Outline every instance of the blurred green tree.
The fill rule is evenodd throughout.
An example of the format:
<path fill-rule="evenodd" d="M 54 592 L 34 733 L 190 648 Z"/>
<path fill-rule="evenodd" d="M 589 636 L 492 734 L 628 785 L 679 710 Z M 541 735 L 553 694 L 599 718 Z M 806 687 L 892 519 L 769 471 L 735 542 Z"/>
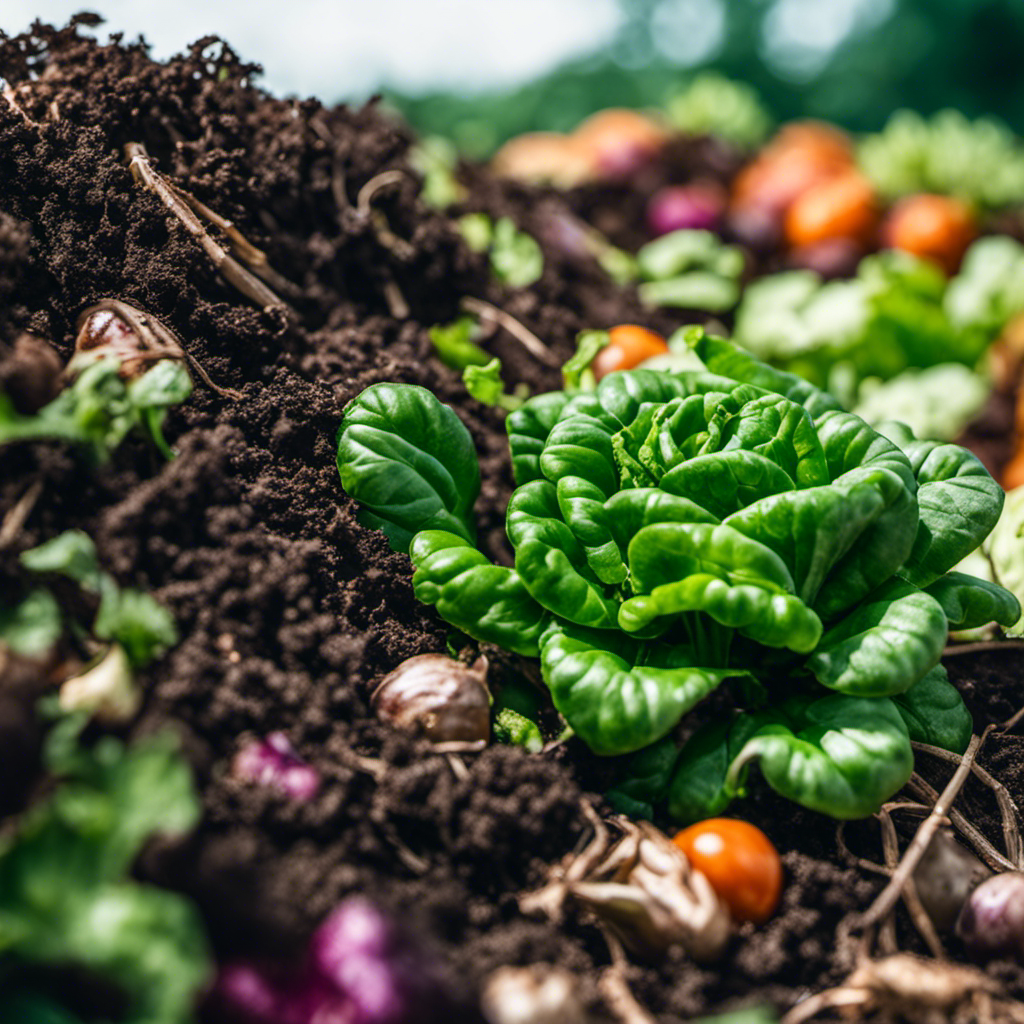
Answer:
<path fill-rule="evenodd" d="M 656 106 L 698 70 L 713 69 L 754 86 L 777 118 L 824 117 L 859 131 L 879 129 L 894 110 L 905 106 L 927 114 L 950 106 L 970 116 L 994 114 L 1019 132 L 1024 128 L 1024 0 L 620 0 L 624 16 L 617 37 L 605 51 L 567 63 L 544 77 L 510 92 L 469 95 L 438 93 L 423 96 L 389 95 L 390 99 L 420 132 L 452 136 L 469 155 L 484 156 L 508 137 L 531 129 L 569 130 L 590 112 L 608 106 Z"/>

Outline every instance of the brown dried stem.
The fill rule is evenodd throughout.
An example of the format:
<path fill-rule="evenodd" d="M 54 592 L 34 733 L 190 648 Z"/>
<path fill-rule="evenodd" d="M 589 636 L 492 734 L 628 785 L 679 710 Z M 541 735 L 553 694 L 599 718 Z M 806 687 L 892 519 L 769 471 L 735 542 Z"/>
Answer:
<path fill-rule="evenodd" d="M 213 240 L 194 211 L 180 196 L 178 190 L 153 168 L 144 146 L 139 143 L 128 143 L 125 147 L 125 154 L 129 161 L 129 166 L 134 178 L 155 193 L 168 210 L 180 221 L 186 230 L 199 244 L 225 279 L 247 298 L 263 309 L 274 308 L 289 309 L 286 303 L 260 279 L 250 272 Z"/>
<path fill-rule="evenodd" d="M 970 769 L 976 777 L 993 791 L 1000 810 L 1005 844 L 1008 857 L 1013 866 L 1012 870 L 1024 869 L 1024 857 L 1022 857 L 1022 841 L 1019 824 L 1018 810 L 1006 787 L 976 762 L 972 762 Z M 954 764 L 961 764 L 965 757 L 938 747 L 918 742 L 912 742 L 912 747 L 917 750 Z"/>
<path fill-rule="evenodd" d="M 561 365 L 554 353 L 540 339 L 517 320 L 504 311 L 488 302 L 471 296 L 466 296 L 461 301 L 461 306 L 465 311 L 481 318 L 495 322 L 520 341 L 527 350 L 545 365 L 556 367 Z"/>
<path fill-rule="evenodd" d="M 144 360 L 177 359 L 185 361 L 205 385 L 219 395 L 237 400 L 242 398 L 241 393 L 234 389 L 223 387 L 214 383 L 197 359 L 187 351 L 177 334 L 155 317 L 122 300 L 111 298 L 104 298 L 79 313 L 77 324 L 79 332 L 93 314 L 106 311 L 114 314 L 128 325 L 146 348 L 137 354 L 133 353 L 131 358 Z"/>
<path fill-rule="evenodd" d="M 939 798 L 928 817 L 923 821 L 889 882 L 870 907 L 859 919 L 859 925 L 863 928 L 879 923 L 892 910 L 940 824 L 946 816 L 948 808 L 958 794 L 970 772 L 974 760 L 991 727 L 980 736 L 973 736 L 961 763 Z"/>
<path fill-rule="evenodd" d="M 1024 640 L 1000 640 L 982 641 L 971 643 L 949 645 L 943 650 L 942 658 L 956 656 L 1007 650 L 1024 650 Z"/>
<path fill-rule="evenodd" d="M 966 838 L 980 858 L 995 871 L 1017 870 L 1017 866 L 993 846 L 991 842 L 981 833 L 979 829 L 960 812 L 951 808 L 949 812 L 950 823 Z M 907 788 L 925 800 L 933 804 L 938 797 L 938 792 L 915 772 L 908 781 Z M 928 807 L 921 807 L 920 813 L 926 814 L 930 813 Z"/>
<path fill-rule="evenodd" d="M 646 1012 L 633 995 L 626 980 L 625 973 L 628 967 L 628 961 L 621 942 L 603 922 L 597 921 L 608 948 L 613 963 L 601 973 L 598 982 L 599 990 L 609 1008 L 621 1024 L 657 1024 L 656 1019 Z"/>
<path fill-rule="evenodd" d="M 11 545 L 17 537 L 32 511 L 42 492 L 44 485 L 42 479 L 37 479 L 28 487 L 13 506 L 9 509 L 0 525 L 0 551 Z"/>
<path fill-rule="evenodd" d="M 383 213 L 373 208 L 372 204 L 377 195 L 383 190 L 402 184 L 408 177 L 404 171 L 391 170 L 380 173 L 364 184 L 357 195 L 356 210 L 359 217 L 372 223 L 376 235 L 381 244 L 393 252 L 400 260 L 407 261 L 413 258 L 415 251 L 409 242 L 393 233 Z"/>

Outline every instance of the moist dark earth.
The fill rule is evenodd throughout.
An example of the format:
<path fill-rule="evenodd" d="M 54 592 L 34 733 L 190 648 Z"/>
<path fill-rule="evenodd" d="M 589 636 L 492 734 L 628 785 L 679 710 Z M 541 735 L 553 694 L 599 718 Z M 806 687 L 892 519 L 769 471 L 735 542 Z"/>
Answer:
<path fill-rule="evenodd" d="M 408 157 L 411 136 L 372 105 L 355 109 L 271 98 L 254 84 L 259 72 L 217 39 L 201 39 L 183 56 L 160 65 L 139 44 L 83 38 L 74 24 L 0 40 L 0 74 L 13 89 L 0 114 L 0 380 L 21 408 L 39 407 L 52 383 L 38 364 L 14 353 L 15 338 L 29 330 L 69 357 L 78 313 L 103 297 L 128 301 L 171 327 L 216 384 L 242 392 L 235 400 L 202 385 L 169 417 L 166 434 L 179 454 L 168 463 L 141 441 L 129 440 L 101 467 L 61 443 L 21 444 L 0 448 L 0 520 L 34 484 L 42 489 L 20 533 L 0 551 L 0 581 L 6 599 L 24 590 L 17 554 L 73 526 L 95 537 L 105 567 L 122 583 L 150 591 L 174 613 L 182 641 L 143 674 L 145 708 L 126 733 L 137 736 L 169 725 L 179 732 L 203 799 L 203 823 L 188 840 L 153 842 L 136 867 L 138 876 L 190 895 L 200 907 L 217 957 L 292 956 L 331 908 L 348 893 L 364 893 L 402 915 L 440 956 L 463 997 L 468 1022 L 482 978 L 503 964 L 557 963 L 579 975 L 596 1021 L 612 1019 L 596 988 L 609 953 L 597 929 L 571 914 L 562 928 L 520 915 L 515 894 L 543 882 L 546 870 L 587 836 L 582 796 L 599 791 L 603 766 L 572 741 L 539 756 L 501 745 L 453 760 L 376 722 L 367 702 L 376 682 L 408 656 L 449 649 L 450 629 L 412 596 L 410 561 L 357 522 L 335 469 L 334 438 L 344 405 L 369 384 L 385 380 L 421 383 L 454 406 L 477 442 L 484 484 L 477 510 L 484 544 L 497 559 L 508 559 L 501 525 L 511 482 L 502 415 L 469 399 L 458 376 L 435 359 L 426 329 L 455 317 L 464 296 L 486 300 L 514 316 L 551 347 L 552 366 L 543 365 L 502 330 L 482 342 L 503 360 L 507 382 L 540 391 L 560 386 L 556 366 L 572 353 L 576 331 L 628 322 L 671 328 L 593 266 L 546 249 L 546 274 L 531 288 L 505 291 L 491 279 L 485 260 L 468 250 L 448 217 L 423 205 Z M 658 1019 L 672 1023 L 715 1010 L 764 1001 L 780 1008 L 844 978 L 853 964 L 853 944 L 837 940 L 850 913 L 865 909 L 881 886 L 878 877 L 840 864 L 833 821 L 794 808 L 758 784 L 736 813 L 764 827 L 783 855 L 787 878 L 781 911 L 763 928 L 744 926 L 721 965 L 700 969 L 680 955 L 628 972 L 635 995 Z M 133 180 L 123 154 L 127 143 L 144 143 L 154 166 L 237 227 L 287 280 L 290 311 L 258 309 L 230 286 L 157 196 Z M 0 693 L 0 815 L 15 815 L 39 791 L 37 689 L 11 678 Z M 283 729 L 326 782 L 306 805 L 231 778 L 226 767 L 246 739 Z M 1024 655 L 1011 649 L 949 661 L 980 728 L 1018 710 Z M 1011 733 L 990 738 L 982 760 L 1016 794 L 1024 783 L 1024 740 Z M 497 214 L 529 207 L 528 191 L 513 200 L 482 176 L 465 205 Z M 971 782 L 963 806 L 995 842 L 1001 836 L 994 800 Z M 491 681 L 537 678 L 535 664 L 491 650 Z M 386 170 L 401 174 L 372 200 L 383 221 L 359 209 L 360 189 Z M 1015 995 L 1024 995 L 1022 976 L 1007 966 L 996 969 Z M 878 859 L 877 837 L 864 825 L 859 852 Z M 940 789 L 949 766 L 923 766 Z M 384 763 L 379 781 L 354 755 Z"/>

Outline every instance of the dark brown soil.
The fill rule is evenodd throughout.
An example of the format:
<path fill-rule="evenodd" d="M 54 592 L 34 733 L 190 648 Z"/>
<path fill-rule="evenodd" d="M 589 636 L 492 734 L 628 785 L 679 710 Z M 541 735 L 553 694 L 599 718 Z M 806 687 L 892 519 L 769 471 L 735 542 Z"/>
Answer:
<path fill-rule="evenodd" d="M 215 39 L 201 40 L 183 57 L 158 65 L 138 45 L 98 43 L 39 25 L 30 36 L 0 41 L 0 73 L 14 88 L 19 111 L 0 101 L 0 341 L 9 347 L 23 329 L 47 338 L 67 358 L 78 312 L 104 296 L 131 301 L 173 328 L 215 381 L 243 392 L 236 402 L 202 387 L 168 419 L 167 434 L 179 455 L 165 464 L 140 442 L 128 441 L 100 468 L 60 444 L 0 448 L 0 520 L 37 480 L 43 489 L 21 533 L 0 555 L 4 596 L 23 586 L 16 554 L 73 526 L 95 537 L 105 566 L 120 582 L 148 589 L 173 611 L 183 639 L 143 676 L 147 697 L 135 734 L 172 723 L 181 733 L 202 794 L 204 822 L 187 842 L 154 844 L 138 865 L 142 876 L 192 895 L 201 909 L 218 956 L 290 955 L 343 895 L 362 891 L 394 909 L 429 939 L 471 1005 L 482 978 L 501 963 L 558 962 L 580 975 L 598 1020 L 609 1017 L 595 990 L 597 971 L 609 962 L 599 932 L 572 916 L 563 929 L 519 915 L 514 894 L 543 880 L 545 867 L 573 848 L 586 830 L 579 797 L 601 774 L 574 746 L 539 757 L 501 746 L 453 761 L 376 723 L 366 701 L 376 681 L 409 655 L 445 650 L 450 630 L 412 596 L 408 558 L 391 552 L 381 534 L 360 527 L 338 482 L 333 441 L 343 406 L 366 385 L 383 380 L 419 382 L 455 405 L 478 445 L 485 484 L 478 508 L 485 546 L 503 557 L 502 514 L 511 484 L 501 415 L 469 400 L 457 376 L 433 359 L 426 328 L 452 318 L 467 294 L 500 304 L 566 358 L 577 330 L 631 320 L 666 327 L 588 266 L 571 271 L 551 254 L 541 282 L 511 294 L 492 284 L 483 260 L 467 250 L 447 218 L 422 206 L 406 156 L 409 138 L 371 106 L 356 110 L 272 99 L 252 84 L 256 70 Z M 868 905 L 878 879 L 837 864 L 833 824 L 758 789 L 742 811 L 766 830 L 783 853 L 788 877 L 782 909 L 762 930 L 747 926 L 720 967 L 704 970 L 679 957 L 631 971 L 635 992 L 659 1019 L 671 1024 L 742 1000 L 787 1004 L 844 977 L 850 961 L 834 935 L 845 915 Z M 294 284 L 294 316 L 256 309 L 219 276 L 206 256 L 152 194 L 133 181 L 122 156 L 125 143 L 144 142 L 155 165 L 265 248 L 274 267 Z M 245 738 L 283 729 L 326 779 L 319 796 L 304 806 L 229 778 L 226 766 Z M 0 750 L 19 739 L 19 769 L 0 778 L 0 813 L 22 806 L 30 793 L 37 726 L 13 690 L 0 701 Z M 981 723 L 1013 712 L 1022 662 L 956 662 L 955 671 Z M 487 342 L 505 361 L 508 380 L 541 389 L 557 386 L 557 372 L 526 356 L 514 339 L 501 333 Z M 355 207 L 360 188 L 386 169 L 402 171 L 407 181 L 375 202 L 408 250 L 390 243 Z M 991 740 L 985 758 L 1018 793 L 1024 781 L 1016 738 Z M 475 206 L 500 214 L 516 207 L 481 185 Z M 493 680 L 536 670 L 518 659 L 498 656 Z M 353 752 L 385 764 L 381 782 L 357 766 Z M 393 283 L 410 307 L 398 318 L 386 294 Z"/>

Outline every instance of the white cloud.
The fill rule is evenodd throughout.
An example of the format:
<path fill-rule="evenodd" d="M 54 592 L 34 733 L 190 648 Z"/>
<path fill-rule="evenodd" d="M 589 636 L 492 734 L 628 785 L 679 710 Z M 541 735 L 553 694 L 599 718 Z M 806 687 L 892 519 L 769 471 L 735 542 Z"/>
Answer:
<path fill-rule="evenodd" d="M 592 51 L 610 42 L 622 17 L 616 0 L 287 0 L 248 0 L 244 3 L 201 0 L 48 0 L 2 0 L 0 25 L 8 34 L 23 30 L 37 16 L 59 23 L 83 7 L 100 12 L 107 20 L 98 32 L 123 31 L 129 39 L 143 33 L 157 58 L 166 58 L 204 34 L 222 34 L 245 59 L 262 63 L 267 87 L 282 93 L 316 94 L 326 99 L 360 99 L 386 84 L 414 92 L 446 87 L 469 91 L 518 85 L 548 70 L 564 59 Z"/>

